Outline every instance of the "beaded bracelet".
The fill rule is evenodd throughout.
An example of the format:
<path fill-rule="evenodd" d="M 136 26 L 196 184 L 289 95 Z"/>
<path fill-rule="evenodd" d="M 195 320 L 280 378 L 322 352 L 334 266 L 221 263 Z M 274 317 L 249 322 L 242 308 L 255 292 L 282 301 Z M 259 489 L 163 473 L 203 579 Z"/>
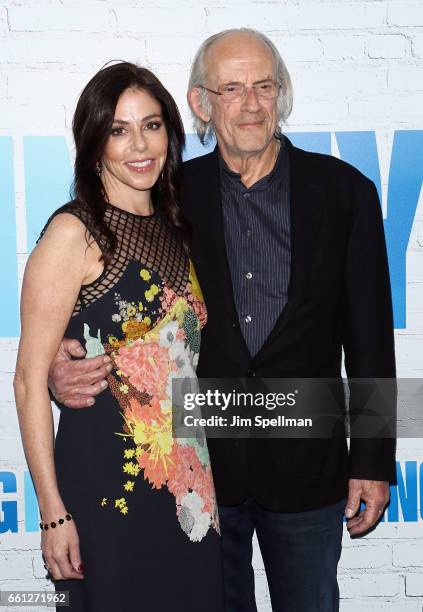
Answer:
<path fill-rule="evenodd" d="M 65 514 L 65 518 L 59 518 L 57 522 L 43 523 L 41 522 L 39 523 L 41 530 L 48 530 L 49 527 L 54 528 L 59 524 L 60 525 L 64 524 L 65 520 L 67 521 L 71 521 L 73 517 L 69 514 Z"/>

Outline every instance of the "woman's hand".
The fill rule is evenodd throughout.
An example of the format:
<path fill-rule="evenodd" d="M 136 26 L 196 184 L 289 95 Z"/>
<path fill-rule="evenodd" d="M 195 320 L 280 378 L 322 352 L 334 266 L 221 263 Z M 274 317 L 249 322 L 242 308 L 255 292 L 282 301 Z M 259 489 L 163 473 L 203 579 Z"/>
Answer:
<path fill-rule="evenodd" d="M 42 531 L 41 545 L 46 567 L 55 580 L 74 579 L 83 579 L 84 577 L 79 545 L 79 538 L 75 524 L 73 520 L 57 525 L 56 528 L 50 528 Z"/>

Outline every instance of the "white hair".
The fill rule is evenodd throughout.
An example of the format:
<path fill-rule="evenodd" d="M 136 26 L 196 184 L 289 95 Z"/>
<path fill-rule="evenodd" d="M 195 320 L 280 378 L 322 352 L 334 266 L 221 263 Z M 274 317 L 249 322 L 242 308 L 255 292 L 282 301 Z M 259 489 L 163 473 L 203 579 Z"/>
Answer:
<path fill-rule="evenodd" d="M 277 101 L 277 114 L 278 132 L 280 132 L 280 124 L 284 123 L 289 116 L 292 110 L 293 96 L 293 89 L 289 73 L 283 60 L 278 50 L 272 41 L 262 33 L 256 30 L 248 28 L 226 29 L 211 36 L 202 43 L 195 56 L 191 69 L 188 88 L 203 87 L 206 82 L 207 74 L 205 58 L 207 52 L 214 43 L 227 35 L 239 33 L 244 33 L 252 36 L 264 43 L 271 51 L 275 67 L 275 77 L 281 86 Z M 194 128 L 202 144 L 206 143 L 208 139 L 214 135 L 214 127 L 211 121 L 207 122 L 203 121 L 195 112 L 190 104 L 193 115 L 193 122 Z M 209 115 L 211 109 L 208 93 L 205 89 L 200 89 L 200 102 L 203 110 Z"/>

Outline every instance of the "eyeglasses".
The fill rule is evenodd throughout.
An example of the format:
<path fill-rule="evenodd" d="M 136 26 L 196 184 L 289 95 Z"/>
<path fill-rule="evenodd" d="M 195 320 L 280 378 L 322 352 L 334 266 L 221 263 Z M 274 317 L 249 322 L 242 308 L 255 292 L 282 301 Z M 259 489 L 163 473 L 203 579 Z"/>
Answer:
<path fill-rule="evenodd" d="M 223 101 L 228 102 L 238 101 L 245 98 L 248 89 L 253 89 L 257 97 L 264 99 L 273 99 L 278 96 L 281 84 L 272 80 L 265 80 L 247 87 L 244 83 L 230 83 L 222 86 L 217 90 L 213 90 L 204 86 L 199 86 L 203 89 L 211 93 L 221 96 Z"/>

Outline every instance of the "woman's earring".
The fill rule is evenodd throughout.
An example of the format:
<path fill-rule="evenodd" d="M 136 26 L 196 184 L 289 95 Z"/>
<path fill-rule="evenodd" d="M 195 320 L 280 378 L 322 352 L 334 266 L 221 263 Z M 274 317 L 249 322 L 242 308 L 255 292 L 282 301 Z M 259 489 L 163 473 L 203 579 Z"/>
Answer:
<path fill-rule="evenodd" d="M 101 174 L 101 167 L 100 162 L 97 162 L 95 166 L 95 170 L 97 175 L 100 176 Z"/>

